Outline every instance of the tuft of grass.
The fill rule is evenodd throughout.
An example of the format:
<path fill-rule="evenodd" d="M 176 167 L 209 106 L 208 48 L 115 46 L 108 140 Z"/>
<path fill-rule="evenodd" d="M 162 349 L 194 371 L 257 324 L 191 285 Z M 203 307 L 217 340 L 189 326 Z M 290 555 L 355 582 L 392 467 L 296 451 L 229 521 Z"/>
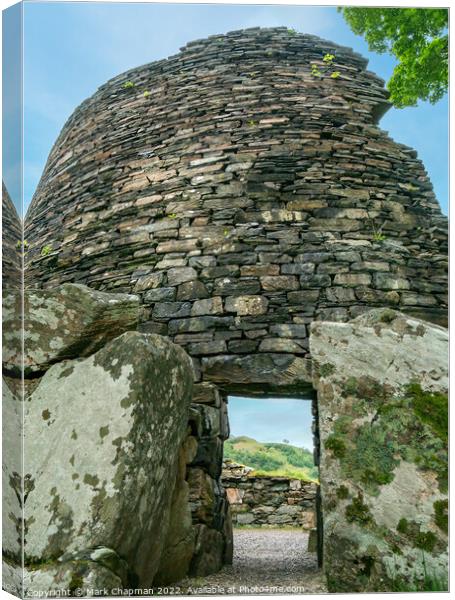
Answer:
<path fill-rule="evenodd" d="M 380 232 L 374 232 L 372 237 L 374 241 L 379 242 L 385 241 L 386 240 L 386 236 Z"/>
<path fill-rule="evenodd" d="M 292 479 L 297 479 L 306 482 L 318 483 L 318 480 L 310 477 L 310 476 L 300 471 L 284 468 L 270 471 L 260 470 L 255 470 L 250 472 L 250 476 L 259 477 L 282 477 Z"/>

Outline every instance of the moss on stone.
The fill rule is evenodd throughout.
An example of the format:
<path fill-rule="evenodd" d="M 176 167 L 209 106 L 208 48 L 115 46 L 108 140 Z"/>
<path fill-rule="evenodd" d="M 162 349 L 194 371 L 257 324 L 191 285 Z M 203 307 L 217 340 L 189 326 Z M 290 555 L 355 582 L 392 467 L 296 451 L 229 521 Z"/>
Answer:
<path fill-rule="evenodd" d="M 415 537 L 414 544 L 417 548 L 421 549 L 427 552 L 432 552 L 437 542 L 437 537 L 434 533 L 430 531 L 422 532 L 417 533 Z"/>
<path fill-rule="evenodd" d="M 394 311 L 389 309 L 385 309 L 382 313 L 379 318 L 379 321 L 383 323 L 391 323 L 395 318 L 397 313 Z"/>
<path fill-rule="evenodd" d="M 411 399 L 414 412 L 421 422 L 427 424 L 438 437 L 445 442 L 448 442 L 448 395 L 437 392 L 425 392 L 418 383 L 411 383 L 407 388 L 407 392 Z"/>
<path fill-rule="evenodd" d="M 427 552 L 431 553 L 434 549 L 438 541 L 437 535 L 430 531 L 421 531 L 419 523 L 414 521 L 410 521 L 405 518 L 401 518 L 397 525 L 397 531 L 403 536 L 415 547 Z"/>
<path fill-rule="evenodd" d="M 82 574 L 74 573 L 69 584 L 68 589 L 70 596 L 79 597 L 83 594 L 83 579 Z"/>
<path fill-rule="evenodd" d="M 325 448 L 331 451 L 336 458 L 341 458 L 345 456 L 346 450 L 346 445 L 344 441 L 340 438 L 335 435 L 330 435 L 326 440 L 324 444 Z"/>
<path fill-rule="evenodd" d="M 447 430 L 447 395 L 443 394 L 423 392 L 418 384 L 412 383 L 406 387 L 405 394 L 398 396 L 393 395 L 387 386 L 382 386 L 370 378 L 349 378 L 343 388 L 344 392 L 355 396 L 356 415 L 370 416 L 370 421 L 358 425 L 352 415 L 342 415 L 334 422 L 333 432 L 327 439 L 325 446 L 340 460 L 342 475 L 364 485 L 366 492 L 375 495 L 379 494 L 379 487 L 390 483 L 394 477 L 394 470 L 402 460 L 415 463 L 421 469 L 434 471 L 438 477 L 439 489 L 446 493 L 448 482 Z"/>
<path fill-rule="evenodd" d="M 354 377 L 350 377 L 344 382 L 343 386 L 343 390 L 344 394 L 349 395 L 354 395 L 354 397 L 357 393 L 357 379 Z"/>
<path fill-rule="evenodd" d="M 326 377 L 332 374 L 335 370 L 334 364 L 328 363 L 319 366 L 319 373 L 321 377 Z"/>
<path fill-rule="evenodd" d="M 349 491 L 347 487 L 343 485 L 342 485 L 338 487 L 336 491 L 337 497 L 340 499 L 347 499 L 349 496 Z"/>
<path fill-rule="evenodd" d="M 406 534 L 408 531 L 408 523 L 407 519 L 403 518 L 401 518 L 397 526 L 397 530 L 399 533 Z"/>
<path fill-rule="evenodd" d="M 358 494 L 346 508 L 345 512 L 346 518 L 348 522 L 356 522 L 362 525 L 372 524 L 373 520 L 372 516 L 368 507 L 363 500 L 363 495 L 359 492 Z"/>
<path fill-rule="evenodd" d="M 337 500 L 335 496 L 330 497 L 332 498 L 327 498 L 324 503 L 324 509 L 326 512 L 330 512 L 336 509 L 336 508 L 338 504 Z"/>
<path fill-rule="evenodd" d="M 434 509 L 435 517 L 435 523 L 444 533 L 448 534 L 448 498 L 443 500 L 435 501 L 433 505 Z"/>
<path fill-rule="evenodd" d="M 346 452 L 346 467 L 351 477 L 358 481 L 362 482 L 372 494 L 378 493 L 378 486 L 388 484 L 394 479 L 393 471 L 399 462 L 394 456 L 395 449 L 392 441 L 388 438 L 387 433 L 379 426 L 365 425 L 357 430 L 354 440 L 354 445 L 350 452 Z"/>

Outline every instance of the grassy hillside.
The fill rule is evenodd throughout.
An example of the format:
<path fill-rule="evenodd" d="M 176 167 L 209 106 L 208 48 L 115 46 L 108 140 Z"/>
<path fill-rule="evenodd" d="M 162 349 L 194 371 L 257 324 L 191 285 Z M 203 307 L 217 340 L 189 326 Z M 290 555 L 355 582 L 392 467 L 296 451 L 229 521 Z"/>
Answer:
<path fill-rule="evenodd" d="M 313 462 L 313 456 L 308 450 L 284 443 L 263 443 L 245 436 L 229 438 L 224 444 L 224 458 L 255 468 L 255 474 L 288 476 L 306 480 L 318 480 L 318 471 Z"/>

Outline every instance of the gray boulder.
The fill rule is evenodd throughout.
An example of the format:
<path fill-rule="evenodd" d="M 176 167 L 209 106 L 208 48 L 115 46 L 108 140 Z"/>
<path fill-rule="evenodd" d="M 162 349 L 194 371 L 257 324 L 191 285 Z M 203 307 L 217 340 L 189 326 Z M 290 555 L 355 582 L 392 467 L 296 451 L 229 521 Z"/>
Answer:
<path fill-rule="evenodd" d="M 111 294 L 98 291 L 83 285 L 67 283 L 51 290 L 26 290 L 24 297 L 24 352 L 23 363 L 26 375 L 45 371 L 50 365 L 63 360 L 88 356 L 125 331 L 134 329 L 137 324 L 139 316 L 139 300 L 137 296 L 125 294 Z M 20 371 L 22 363 L 20 338 L 21 332 L 21 298 L 19 293 L 7 293 L 3 299 L 4 344 L 3 359 L 4 367 L 9 371 L 15 373 Z"/>
<path fill-rule="evenodd" d="M 65 560 L 60 560 L 55 563 L 42 565 L 38 568 L 25 568 L 23 587 L 26 596 L 50 596 L 59 597 L 63 593 L 72 597 L 90 597 L 104 595 L 123 595 L 123 590 L 130 588 L 131 584 L 127 564 L 111 549 L 100 547 L 71 556 L 67 556 Z"/>
<path fill-rule="evenodd" d="M 448 410 L 447 395 L 448 356 L 448 333 L 446 329 L 388 309 L 376 309 L 347 323 L 331 322 L 314 322 L 311 326 L 310 344 L 313 361 L 313 381 L 318 393 L 319 430 L 321 446 L 320 477 L 324 522 L 324 566 L 330 592 L 393 591 L 397 587 L 418 591 L 423 589 L 425 579 L 433 579 L 433 583 L 447 581 L 447 545 Z"/>
<path fill-rule="evenodd" d="M 22 527 L 22 480 L 21 476 L 22 468 L 22 405 L 19 395 L 13 386 L 14 382 L 8 382 L 3 379 L 2 386 L 2 431 L 3 441 L 2 446 L 3 450 L 2 461 L 2 503 L 3 537 L 2 541 L 3 551 L 5 555 L 18 560 L 21 555 Z"/>
<path fill-rule="evenodd" d="M 60 563 L 73 560 L 75 553 L 100 547 L 110 549 L 124 559 L 140 587 L 149 587 L 157 571 L 169 520 L 171 499 L 177 475 L 178 453 L 186 434 L 193 379 L 191 362 L 183 350 L 160 336 L 127 331 L 88 358 L 58 363 L 47 371 L 27 402 L 25 416 L 25 473 L 31 488 L 25 504 L 26 532 L 26 564 L 30 567 L 44 563 L 59 569 L 65 582 L 69 575 Z"/>

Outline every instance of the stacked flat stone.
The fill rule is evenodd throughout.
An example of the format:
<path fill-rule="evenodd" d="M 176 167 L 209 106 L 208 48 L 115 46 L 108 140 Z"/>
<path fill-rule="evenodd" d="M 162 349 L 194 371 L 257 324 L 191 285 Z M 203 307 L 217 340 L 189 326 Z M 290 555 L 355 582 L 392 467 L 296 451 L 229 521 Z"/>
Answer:
<path fill-rule="evenodd" d="M 222 483 L 226 491 L 231 510 L 233 524 L 266 527 L 297 527 L 307 530 L 311 530 L 316 526 L 315 513 L 315 508 L 317 484 L 293 478 L 277 476 L 255 476 L 253 470 L 231 462 L 227 461 L 223 464 Z"/>
<path fill-rule="evenodd" d="M 22 280 L 22 225 L 14 205 L 6 187 L 2 182 L 2 278 L 3 288 L 12 288 L 17 289 L 21 286 Z"/>
<path fill-rule="evenodd" d="M 225 564 L 232 564 L 233 546 L 230 507 L 221 479 L 223 452 L 223 443 L 229 436 L 229 426 L 226 399 L 215 385 L 208 383 L 199 383 L 194 386 L 192 403 L 189 422 L 192 438 L 195 443 L 194 451 L 186 469 L 186 479 L 189 491 L 189 503 L 195 535 L 195 545 L 189 571 L 192 576 L 203 576 L 215 572 Z"/>
<path fill-rule="evenodd" d="M 251 372 L 266 360 L 277 363 L 308 354 L 308 324 L 314 320 L 347 320 L 374 306 L 392 306 L 439 323 L 446 322 L 446 276 L 447 220 L 442 214 L 425 171 L 414 150 L 393 141 L 376 123 L 389 106 L 382 80 L 366 69 L 367 61 L 353 51 L 321 39 L 282 28 L 253 28 L 190 42 L 178 55 L 128 71 L 109 81 L 78 107 L 65 125 L 50 154 L 27 217 L 27 278 L 30 285 L 50 287 L 63 282 L 80 282 L 104 291 L 139 293 L 146 311 L 146 330 L 167 335 L 186 349 L 205 378 L 220 381 L 229 370 L 247 364 Z M 323 60 L 327 52 L 335 57 L 330 67 Z M 321 76 L 312 75 L 311 64 L 318 64 Z"/>

